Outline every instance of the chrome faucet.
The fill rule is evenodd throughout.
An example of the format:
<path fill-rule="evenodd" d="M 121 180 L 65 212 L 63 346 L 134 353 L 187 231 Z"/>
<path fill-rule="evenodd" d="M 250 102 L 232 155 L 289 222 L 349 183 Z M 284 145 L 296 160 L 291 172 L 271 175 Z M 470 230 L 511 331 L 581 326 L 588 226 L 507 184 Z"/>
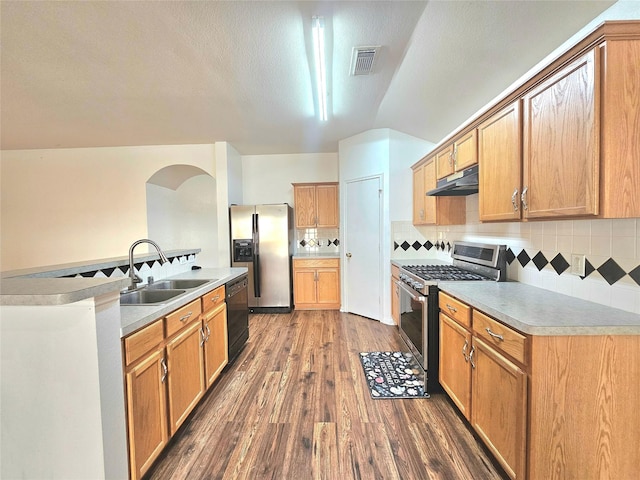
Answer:
<path fill-rule="evenodd" d="M 141 239 L 134 242 L 131 246 L 129 250 L 129 275 L 131 279 L 131 285 L 127 288 L 130 290 L 135 290 L 138 283 L 142 282 L 142 279 L 135 273 L 134 266 L 133 254 L 134 248 L 138 245 L 142 243 L 148 243 L 155 247 L 159 255 L 159 261 L 161 265 L 169 261 L 162 251 L 158 244 L 151 240 L 147 239 Z"/>

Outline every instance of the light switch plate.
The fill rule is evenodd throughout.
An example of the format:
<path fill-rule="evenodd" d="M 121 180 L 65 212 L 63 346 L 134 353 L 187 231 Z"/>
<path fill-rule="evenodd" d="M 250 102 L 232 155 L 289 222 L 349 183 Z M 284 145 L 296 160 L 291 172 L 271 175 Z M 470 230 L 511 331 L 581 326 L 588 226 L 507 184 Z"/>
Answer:
<path fill-rule="evenodd" d="M 570 271 L 572 275 L 585 276 L 585 268 L 586 260 L 585 255 L 579 254 L 571 254 L 571 267 Z"/>

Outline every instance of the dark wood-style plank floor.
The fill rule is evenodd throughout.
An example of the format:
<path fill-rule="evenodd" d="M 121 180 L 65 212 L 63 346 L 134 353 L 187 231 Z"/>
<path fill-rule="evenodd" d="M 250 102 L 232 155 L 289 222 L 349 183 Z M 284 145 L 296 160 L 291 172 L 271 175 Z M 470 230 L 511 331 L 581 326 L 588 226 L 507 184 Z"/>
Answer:
<path fill-rule="evenodd" d="M 359 359 L 359 351 L 407 350 L 395 328 L 359 316 L 332 311 L 297 311 L 291 314 L 257 314 L 250 317 L 250 340 L 234 364 L 227 369 L 182 427 L 148 474 L 147 479 L 325 479 L 330 480 L 367 479 L 501 479 L 502 473 L 477 440 L 444 394 L 432 395 L 431 399 L 373 400 L 369 395 Z"/>

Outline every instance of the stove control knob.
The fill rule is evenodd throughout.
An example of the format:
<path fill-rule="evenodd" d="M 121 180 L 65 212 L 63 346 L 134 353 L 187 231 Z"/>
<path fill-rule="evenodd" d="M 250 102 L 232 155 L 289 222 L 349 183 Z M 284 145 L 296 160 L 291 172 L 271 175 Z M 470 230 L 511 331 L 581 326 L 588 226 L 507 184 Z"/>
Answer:
<path fill-rule="evenodd" d="M 413 287 L 418 290 L 420 290 L 424 288 L 424 284 L 419 282 L 413 282 Z"/>

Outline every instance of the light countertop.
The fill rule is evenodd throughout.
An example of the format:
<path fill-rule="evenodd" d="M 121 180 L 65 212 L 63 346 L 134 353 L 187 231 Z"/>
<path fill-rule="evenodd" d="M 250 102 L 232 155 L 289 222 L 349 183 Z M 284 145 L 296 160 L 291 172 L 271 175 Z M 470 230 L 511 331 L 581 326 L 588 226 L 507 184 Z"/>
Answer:
<path fill-rule="evenodd" d="M 305 259 L 314 258 L 340 258 L 341 255 L 340 252 L 302 252 L 293 254 L 293 258 L 301 258 Z"/>
<path fill-rule="evenodd" d="M 238 277 L 247 273 L 247 268 L 241 267 L 224 267 L 222 268 L 205 268 L 182 273 L 168 278 L 169 279 L 205 279 L 211 281 L 201 286 L 190 290 L 184 294 L 169 300 L 165 303 L 152 305 L 121 305 L 121 338 L 141 328 L 207 293 L 221 285 L 228 283 Z M 158 279 L 158 281 L 167 279 Z"/>
<path fill-rule="evenodd" d="M 566 335 L 640 335 L 640 315 L 521 283 L 517 282 L 487 282 L 439 282 L 438 286 L 443 291 L 526 334 L 547 336 Z"/>

